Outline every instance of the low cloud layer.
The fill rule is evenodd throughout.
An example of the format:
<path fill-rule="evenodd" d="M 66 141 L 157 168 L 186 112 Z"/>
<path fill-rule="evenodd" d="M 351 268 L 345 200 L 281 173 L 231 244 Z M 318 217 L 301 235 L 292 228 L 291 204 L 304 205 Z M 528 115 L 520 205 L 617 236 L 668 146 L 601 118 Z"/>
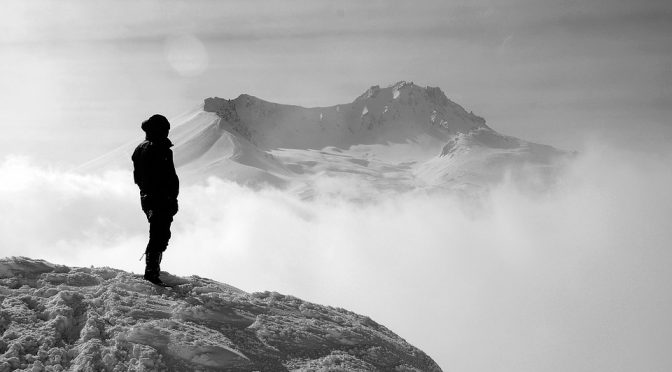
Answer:
<path fill-rule="evenodd" d="M 671 156 L 631 154 L 596 145 L 577 159 L 553 190 L 529 195 L 510 182 L 497 186 L 475 206 L 454 196 L 418 193 L 395 194 L 366 205 L 326 196 L 308 202 L 278 190 L 253 191 L 228 182 L 213 179 L 204 185 L 183 188 L 171 240 L 162 268 L 176 274 L 210 277 L 248 291 L 273 290 L 324 304 L 343 307 L 372 317 L 433 357 L 447 371 L 597 371 L 668 370 L 672 364 L 667 348 L 672 334 L 671 250 L 672 235 Z M 94 177 L 35 166 L 26 158 L 8 157 L 0 167 L 0 238 L 1 256 L 22 255 L 75 266 L 105 265 L 141 273 L 144 267 L 139 260 L 146 244 L 147 226 L 130 173 L 120 171 Z"/>

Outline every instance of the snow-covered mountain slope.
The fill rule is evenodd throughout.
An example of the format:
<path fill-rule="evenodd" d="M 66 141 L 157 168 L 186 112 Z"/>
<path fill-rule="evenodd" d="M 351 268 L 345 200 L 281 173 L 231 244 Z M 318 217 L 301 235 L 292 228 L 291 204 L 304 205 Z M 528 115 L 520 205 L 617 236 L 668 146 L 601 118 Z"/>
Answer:
<path fill-rule="evenodd" d="M 281 148 L 304 149 L 320 149 L 330 146 L 346 149 L 354 145 L 369 144 L 404 143 L 425 133 L 444 142 L 450 135 L 486 126 L 483 119 L 467 112 L 460 106 L 447 99 L 439 88 L 422 88 L 412 83 L 401 82 L 383 89 L 374 85 L 351 103 L 327 107 L 306 108 L 272 103 L 247 95 L 242 95 L 232 101 L 214 97 L 206 99 L 203 108 L 207 112 L 215 112 L 222 120 L 221 126 L 227 131 L 239 134 L 261 149 L 268 150 Z"/>
<path fill-rule="evenodd" d="M 422 87 L 403 81 L 385 88 L 374 86 L 350 103 L 326 107 L 306 108 L 269 102 L 244 94 L 234 99 L 208 98 L 192 112 L 172 120 L 174 128 L 171 133 L 178 172 L 189 181 L 199 181 L 213 175 L 245 184 L 270 184 L 310 195 L 318 179 L 331 176 L 352 178 L 380 189 L 404 190 L 422 188 L 460 188 L 484 185 L 499 180 L 510 172 L 533 169 L 552 170 L 565 153 L 552 147 L 528 142 L 499 134 L 486 125 L 484 119 L 468 112 L 447 98 L 438 87 Z M 129 143 L 113 153 L 88 164 L 85 170 L 107 168 L 110 164 L 130 166 L 130 155 L 136 143 Z"/>
<path fill-rule="evenodd" d="M 180 285 L 172 289 L 160 288 L 124 271 L 107 268 L 71 268 L 31 258 L 0 258 L 0 371 L 251 371 L 441 371 L 432 359 L 384 327 L 369 318 L 342 309 L 323 306 L 273 292 L 249 294 L 233 287 L 207 279 L 194 276 L 187 278 L 176 277 L 164 272 L 161 278 Z"/>

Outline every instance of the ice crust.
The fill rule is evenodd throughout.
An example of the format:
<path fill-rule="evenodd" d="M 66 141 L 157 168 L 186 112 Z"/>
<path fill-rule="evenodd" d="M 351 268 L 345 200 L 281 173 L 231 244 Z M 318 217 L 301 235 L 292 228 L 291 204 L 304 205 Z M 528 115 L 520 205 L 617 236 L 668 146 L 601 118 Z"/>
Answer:
<path fill-rule="evenodd" d="M 184 278 L 162 273 L 162 279 L 180 286 L 173 289 L 159 288 L 135 275 L 111 268 L 87 268 L 69 267 L 23 257 L 0 258 L 0 372 L 17 371 L 340 371 L 440 371 L 439 367 L 425 354 L 371 319 L 343 309 L 323 306 L 273 292 L 248 293 L 227 285 L 195 276 Z"/>

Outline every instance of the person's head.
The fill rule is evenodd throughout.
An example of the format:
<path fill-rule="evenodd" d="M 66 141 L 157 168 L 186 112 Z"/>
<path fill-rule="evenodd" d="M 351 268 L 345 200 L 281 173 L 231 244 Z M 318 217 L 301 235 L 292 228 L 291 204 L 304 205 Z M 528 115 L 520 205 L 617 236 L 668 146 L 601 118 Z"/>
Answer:
<path fill-rule="evenodd" d="M 155 114 L 148 119 L 143 122 L 141 126 L 142 130 L 145 132 L 148 139 L 156 139 L 167 138 L 170 128 L 170 124 L 166 117 L 159 114 Z"/>

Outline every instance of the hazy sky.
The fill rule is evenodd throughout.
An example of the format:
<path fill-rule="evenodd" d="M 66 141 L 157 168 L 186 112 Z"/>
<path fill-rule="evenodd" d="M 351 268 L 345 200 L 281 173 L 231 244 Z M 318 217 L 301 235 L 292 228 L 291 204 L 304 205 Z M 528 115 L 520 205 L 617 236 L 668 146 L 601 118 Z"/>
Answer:
<path fill-rule="evenodd" d="M 197 105 L 207 96 L 233 98 L 244 92 L 272 101 L 308 106 L 331 105 L 351 101 L 371 85 L 388 85 L 400 80 L 441 87 L 451 99 L 485 118 L 491 127 L 504 133 L 580 151 L 586 138 L 606 138 L 629 146 L 645 148 L 672 140 L 672 3 L 665 0 L 628 1 L 620 0 L 545 1 L 531 0 L 493 1 L 258 1 L 16 1 L 3 1 L 0 25 L 0 154 L 25 153 L 47 162 L 78 163 L 100 154 L 138 135 L 138 122 L 158 111 L 172 117 Z"/>

